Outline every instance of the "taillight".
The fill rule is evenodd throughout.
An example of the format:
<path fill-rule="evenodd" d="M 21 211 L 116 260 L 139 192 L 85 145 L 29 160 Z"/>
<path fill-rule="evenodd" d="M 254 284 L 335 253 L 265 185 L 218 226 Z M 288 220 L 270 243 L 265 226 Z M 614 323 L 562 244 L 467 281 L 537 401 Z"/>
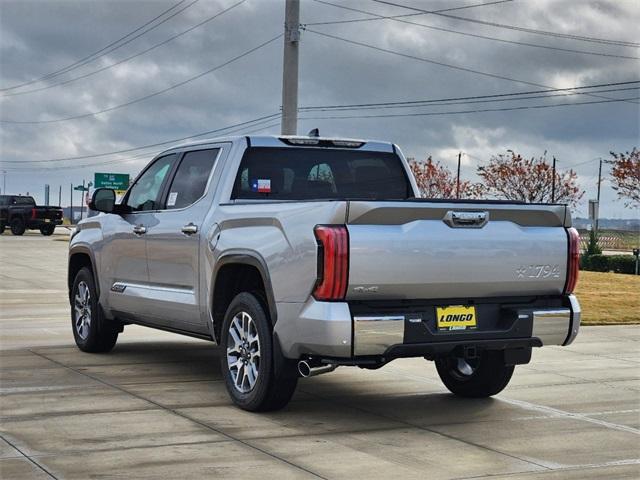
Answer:
<path fill-rule="evenodd" d="M 36 209 L 34 208 L 32 208 L 32 213 L 31 217 L 32 219 L 36 219 Z"/>
<path fill-rule="evenodd" d="M 575 289 L 578 279 L 580 256 L 580 237 L 578 231 L 574 228 L 567 229 L 567 234 L 569 243 L 568 252 L 569 258 L 568 258 L 566 282 L 564 292 L 566 294 L 571 294 Z"/>
<path fill-rule="evenodd" d="M 314 233 L 318 243 L 318 279 L 313 294 L 316 299 L 324 301 L 331 300 L 341 300 L 345 298 L 348 282 L 349 252 L 349 244 L 347 227 L 342 225 L 335 226 L 320 225 L 315 227 Z"/>

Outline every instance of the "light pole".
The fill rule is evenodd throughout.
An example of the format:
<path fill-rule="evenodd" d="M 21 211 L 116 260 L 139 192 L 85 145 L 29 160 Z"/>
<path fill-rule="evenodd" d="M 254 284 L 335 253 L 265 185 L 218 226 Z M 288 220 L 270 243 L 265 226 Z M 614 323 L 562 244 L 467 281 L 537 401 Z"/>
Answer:
<path fill-rule="evenodd" d="M 460 198 L 459 193 L 460 195 L 459 189 L 460 191 L 460 176 L 461 162 L 461 158 L 462 152 L 459 152 L 458 157 L 457 169 L 456 186 L 456 199 Z"/>
<path fill-rule="evenodd" d="M 1 170 L 0 173 L 2 173 L 3 177 L 3 183 L 2 194 L 5 194 L 6 196 L 6 179 L 7 171 L 5 170 Z"/>
<path fill-rule="evenodd" d="M 599 162 L 599 171 L 598 176 L 597 193 L 597 197 L 598 211 L 595 220 L 595 233 L 597 237 L 599 225 L 599 207 L 601 190 L 602 170 L 602 160 L 600 157 Z"/>
<path fill-rule="evenodd" d="M 551 203 L 555 203 L 555 198 L 556 178 L 556 158 L 557 157 L 553 156 L 552 171 L 552 188 L 551 199 Z"/>

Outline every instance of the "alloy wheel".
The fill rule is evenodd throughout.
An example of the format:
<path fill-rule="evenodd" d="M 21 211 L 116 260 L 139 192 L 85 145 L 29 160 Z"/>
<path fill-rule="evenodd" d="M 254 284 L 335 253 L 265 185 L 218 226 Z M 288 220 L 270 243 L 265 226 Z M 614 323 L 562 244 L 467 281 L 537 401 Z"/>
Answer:
<path fill-rule="evenodd" d="M 248 393 L 253 389 L 258 379 L 261 355 L 259 338 L 256 324 L 253 319 L 247 312 L 241 311 L 234 316 L 229 327 L 227 338 L 227 364 L 235 388 L 242 393 Z"/>
<path fill-rule="evenodd" d="M 85 341 L 88 336 L 91 323 L 91 297 L 89 289 L 87 285 L 83 280 L 78 283 L 76 294 L 74 300 L 74 315 L 76 332 L 81 339 Z"/>

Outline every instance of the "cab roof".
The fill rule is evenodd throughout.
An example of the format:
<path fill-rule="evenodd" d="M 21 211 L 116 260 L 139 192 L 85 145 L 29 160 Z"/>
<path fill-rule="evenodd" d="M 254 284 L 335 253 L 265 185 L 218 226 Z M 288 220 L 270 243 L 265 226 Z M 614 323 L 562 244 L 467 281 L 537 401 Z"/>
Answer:
<path fill-rule="evenodd" d="M 390 152 L 391 153 L 395 151 L 395 146 L 390 142 L 385 142 L 373 140 L 355 139 L 348 138 L 328 137 L 273 135 L 249 135 L 245 136 L 231 136 L 206 139 L 180 144 L 172 147 L 162 152 L 163 154 L 174 150 L 183 150 L 190 147 L 199 146 L 217 143 L 234 143 L 245 142 L 247 146 L 256 147 L 272 147 L 277 148 L 296 147 L 319 148 L 329 148 L 352 149 L 372 151 Z"/>

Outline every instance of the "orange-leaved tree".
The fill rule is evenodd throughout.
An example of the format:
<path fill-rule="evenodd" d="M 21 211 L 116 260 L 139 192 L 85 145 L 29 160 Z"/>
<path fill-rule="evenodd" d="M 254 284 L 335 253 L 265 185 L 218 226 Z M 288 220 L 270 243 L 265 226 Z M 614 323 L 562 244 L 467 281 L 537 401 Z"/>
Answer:
<path fill-rule="evenodd" d="M 612 165 L 611 176 L 612 187 L 617 193 L 620 198 L 624 199 L 626 206 L 633 208 L 640 206 L 640 152 L 635 146 L 631 152 L 621 153 L 609 152 L 614 159 L 606 161 Z"/>
<path fill-rule="evenodd" d="M 527 159 L 518 154 L 511 152 L 492 156 L 487 165 L 477 167 L 477 173 L 481 178 L 486 189 L 488 195 L 509 200 L 517 200 L 532 203 L 551 203 L 555 180 L 555 190 L 554 201 L 558 203 L 565 203 L 575 207 L 584 194 L 577 183 L 577 174 L 571 169 L 560 172 L 556 171 L 554 178 L 552 165 L 545 156 Z"/>
<path fill-rule="evenodd" d="M 436 198 L 449 199 L 456 198 L 456 177 L 447 166 L 437 161 L 433 161 L 430 155 L 425 161 L 417 161 L 412 158 L 408 159 L 410 167 L 423 197 L 428 198 Z M 461 180 L 459 190 L 459 198 L 478 198 L 482 196 L 483 192 L 482 186 L 478 183 L 474 183 L 467 180 Z"/>

